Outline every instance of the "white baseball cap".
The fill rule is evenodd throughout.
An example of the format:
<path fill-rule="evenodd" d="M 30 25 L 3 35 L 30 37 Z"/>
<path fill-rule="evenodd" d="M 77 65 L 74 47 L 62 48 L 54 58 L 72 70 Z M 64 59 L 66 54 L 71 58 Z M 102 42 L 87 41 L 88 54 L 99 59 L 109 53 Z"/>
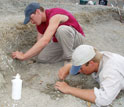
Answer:
<path fill-rule="evenodd" d="M 96 54 L 93 46 L 87 45 L 81 45 L 77 47 L 74 51 L 72 55 L 72 67 L 70 71 L 70 74 L 74 75 L 77 74 L 83 64 L 84 64 L 91 60 Z"/>

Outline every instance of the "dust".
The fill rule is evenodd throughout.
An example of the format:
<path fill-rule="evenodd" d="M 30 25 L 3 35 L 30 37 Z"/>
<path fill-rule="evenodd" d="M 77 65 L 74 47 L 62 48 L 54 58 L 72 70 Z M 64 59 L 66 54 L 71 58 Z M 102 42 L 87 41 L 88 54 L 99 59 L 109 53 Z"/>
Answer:
<path fill-rule="evenodd" d="M 45 89 L 40 91 L 42 93 L 48 94 L 49 95 L 51 99 L 56 100 L 61 99 L 59 98 L 63 98 L 64 94 L 56 89 L 54 88 L 55 84 L 47 84 Z"/>

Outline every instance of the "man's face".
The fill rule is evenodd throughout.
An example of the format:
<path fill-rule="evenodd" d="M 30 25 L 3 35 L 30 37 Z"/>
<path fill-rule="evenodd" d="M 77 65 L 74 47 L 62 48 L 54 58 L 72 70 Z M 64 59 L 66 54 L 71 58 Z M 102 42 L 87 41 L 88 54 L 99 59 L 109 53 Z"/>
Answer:
<path fill-rule="evenodd" d="M 92 61 L 91 61 L 86 64 L 82 65 L 82 66 L 79 72 L 84 74 L 88 75 L 94 72 L 95 72 L 95 67 L 96 67 L 94 62 Z"/>
<path fill-rule="evenodd" d="M 40 25 L 42 20 L 41 21 L 42 18 L 40 10 L 36 10 L 35 13 L 31 14 L 30 18 L 30 22 L 33 24 L 38 25 L 36 26 Z"/>

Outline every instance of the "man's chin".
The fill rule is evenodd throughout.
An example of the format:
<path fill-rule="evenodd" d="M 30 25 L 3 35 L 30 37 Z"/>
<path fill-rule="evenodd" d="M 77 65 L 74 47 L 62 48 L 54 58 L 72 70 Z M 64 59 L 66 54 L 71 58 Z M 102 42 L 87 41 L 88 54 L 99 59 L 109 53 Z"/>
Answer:
<path fill-rule="evenodd" d="M 37 26 L 38 26 L 41 24 L 39 23 L 34 24 Z"/>

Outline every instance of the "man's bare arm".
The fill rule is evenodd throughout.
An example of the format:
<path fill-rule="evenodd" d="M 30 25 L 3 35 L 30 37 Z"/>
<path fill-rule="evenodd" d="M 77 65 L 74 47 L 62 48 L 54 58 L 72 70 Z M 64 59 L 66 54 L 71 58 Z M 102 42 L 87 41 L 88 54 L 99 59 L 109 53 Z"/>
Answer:
<path fill-rule="evenodd" d="M 72 64 L 67 64 L 62 67 L 60 69 L 58 73 L 59 78 L 63 80 L 69 75 L 70 70 L 72 66 Z"/>
<path fill-rule="evenodd" d="M 60 23 L 65 21 L 68 20 L 68 17 L 63 15 L 57 15 L 53 16 L 50 20 L 48 27 L 45 32 L 42 38 L 41 38 L 36 42 L 32 48 L 28 50 L 25 54 L 22 53 L 17 51 L 12 53 L 12 57 L 15 58 L 16 58 L 20 60 L 25 60 L 30 58 L 38 54 L 49 42 L 54 34 Z"/>
<path fill-rule="evenodd" d="M 96 95 L 95 97 L 94 90 L 92 89 L 82 89 L 71 87 L 69 93 L 70 94 L 77 97 L 90 102 L 95 103 Z"/>
<path fill-rule="evenodd" d="M 70 94 L 77 97 L 87 101 L 95 103 L 96 95 L 95 97 L 94 90 L 92 89 L 81 89 L 72 87 L 67 84 L 68 83 L 62 82 L 58 82 L 55 84 L 55 88 L 59 89 L 60 91 L 66 94 Z"/>
<path fill-rule="evenodd" d="M 43 36 L 42 34 L 38 32 L 37 37 L 37 41 L 41 39 Z"/>

